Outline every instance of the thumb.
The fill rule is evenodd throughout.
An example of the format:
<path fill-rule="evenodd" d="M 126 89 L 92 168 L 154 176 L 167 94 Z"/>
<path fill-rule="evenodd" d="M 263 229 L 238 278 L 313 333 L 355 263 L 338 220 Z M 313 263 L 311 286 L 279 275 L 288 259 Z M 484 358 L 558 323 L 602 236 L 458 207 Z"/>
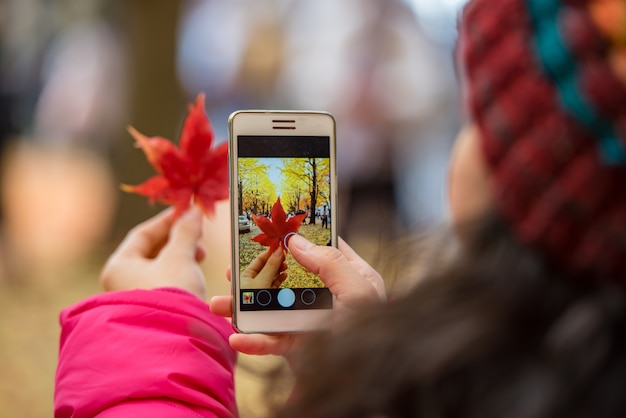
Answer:
<path fill-rule="evenodd" d="M 282 265 L 284 261 L 283 251 L 281 247 L 278 247 L 270 256 L 267 260 L 260 273 L 266 272 L 269 274 L 275 275 L 278 271 Z"/>
<path fill-rule="evenodd" d="M 233 349 L 239 352 L 250 355 L 278 355 L 287 357 L 295 343 L 295 334 L 274 335 L 254 334 L 244 334 L 237 333 L 229 335 L 229 343 Z"/>
<path fill-rule="evenodd" d="M 337 248 L 328 246 L 317 246 L 299 235 L 293 235 L 289 242 L 289 249 L 295 260 L 312 273 L 319 274 L 320 278 L 331 291 L 336 294 L 333 289 L 337 287 L 340 282 L 344 280 L 348 280 L 351 276 L 352 267 L 347 259 Z"/>
<path fill-rule="evenodd" d="M 184 257 L 195 259 L 197 253 L 198 243 L 202 235 L 203 215 L 198 207 L 194 205 L 177 220 L 171 228 L 169 240 L 163 249 L 162 254 L 171 256 Z"/>
<path fill-rule="evenodd" d="M 372 294 L 372 286 L 363 286 L 367 282 L 350 261 L 339 249 L 329 246 L 319 246 L 310 242 L 300 235 L 294 235 L 289 242 L 289 250 L 298 263 L 311 272 L 319 275 L 322 281 L 336 298 L 348 306 L 364 300 L 371 300 Z"/>

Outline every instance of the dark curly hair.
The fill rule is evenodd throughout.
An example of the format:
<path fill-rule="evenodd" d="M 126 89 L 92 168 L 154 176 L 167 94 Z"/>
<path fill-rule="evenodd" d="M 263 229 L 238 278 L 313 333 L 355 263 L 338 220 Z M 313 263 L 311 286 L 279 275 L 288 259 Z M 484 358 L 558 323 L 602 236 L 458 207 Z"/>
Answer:
<path fill-rule="evenodd" d="M 274 415 L 281 417 L 322 418 L 333 417 L 410 417 L 499 418 L 592 417 L 597 418 L 626 416 L 626 397 L 622 393 L 626 383 L 626 300 L 624 290 L 612 281 L 579 281 L 559 275 L 537 255 L 517 243 L 498 216 L 490 215 L 483 221 L 465 228 L 463 249 L 444 266 L 438 266 L 404 296 L 384 305 L 364 307 L 346 330 L 340 333 L 314 336 L 293 365 L 297 387 L 290 402 Z"/>

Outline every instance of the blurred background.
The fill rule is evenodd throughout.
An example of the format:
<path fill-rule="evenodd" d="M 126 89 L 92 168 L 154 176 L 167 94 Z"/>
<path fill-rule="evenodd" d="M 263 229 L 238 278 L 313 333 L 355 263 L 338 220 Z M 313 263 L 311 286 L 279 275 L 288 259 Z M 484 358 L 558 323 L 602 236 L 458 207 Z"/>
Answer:
<path fill-rule="evenodd" d="M 458 14 L 464 0 L 128 0 L 0 0 L 0 371 L 0 417 L 52 417 L 52 402 L 59 333 L 58 312 L 64 307 L 99 291 L 97 277 L 103 261 L 131 227 L 164 208 L 149 205 L 145 198 L 120 192 L 119 183 L 137 184 L 154 173 L 140 150 L 135 149 L 127 128 L 130 124 L 143 133 L 177 140 L 187 105 L 201 92 L 206 93 L 206 109 L 219 141 L 227 140 L 227 117 L 233 110 L 250 108 L 326 110 L 334 114 L 338 124 L 339 232 L 366 259 L 375 264 L 378 250 L 405 232 L 431 227 L 445 219 L 446 160 L 462 118 L 453 58 Z M 214 218 L 206 222 L 205 244 L 210 258 L 203 265 L 212 293 L 229 292 L 224 273 L 230 261 L 228 202 L 221 203 Z M 255 396 L 255 377 L 244 370 L 238 376 L 242 417 L 249 416 L 260 408 Z"/>

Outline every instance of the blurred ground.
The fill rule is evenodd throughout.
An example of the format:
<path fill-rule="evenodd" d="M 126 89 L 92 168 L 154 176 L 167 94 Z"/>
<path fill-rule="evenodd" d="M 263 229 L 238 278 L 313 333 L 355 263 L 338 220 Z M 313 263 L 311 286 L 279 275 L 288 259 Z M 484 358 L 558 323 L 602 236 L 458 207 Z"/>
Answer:
<path fill-rule="evenodd" d="M 0 382 L 0 417 L 10 417 L 23 418 L 52 416 L 53 392 L 59 334 L 58 313 L 64 307 L 98 291 L 96 266 L 81 266 L 67 271 L 50 274 L 48 277 L 35 279 L 27 283 L 0 283 L 0 340 L 2 344 L 0 348 L 0 367 L 2 371 Z"/>

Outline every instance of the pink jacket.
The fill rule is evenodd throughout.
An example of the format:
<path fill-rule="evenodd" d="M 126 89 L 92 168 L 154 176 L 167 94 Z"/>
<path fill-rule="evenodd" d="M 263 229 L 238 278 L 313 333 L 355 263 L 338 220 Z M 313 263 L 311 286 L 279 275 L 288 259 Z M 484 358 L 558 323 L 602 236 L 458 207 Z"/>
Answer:
<path fill-rule="evenodd" d="M 171 418 L 194 417 L 232 417 L 237 415 L 234 393 L 233 370 L 236 356 L 228 344 L 228 337 L 234 330 L 225 319 L 213 315 L 206 304 L 196 297 L 181 290 L 165 288 L 154 290 L 139 290 L 105 293 L 92 297 L 62 311 L 60 318 L 62 329 L 54 402 L 56 418 L 166 417 Z"/>

